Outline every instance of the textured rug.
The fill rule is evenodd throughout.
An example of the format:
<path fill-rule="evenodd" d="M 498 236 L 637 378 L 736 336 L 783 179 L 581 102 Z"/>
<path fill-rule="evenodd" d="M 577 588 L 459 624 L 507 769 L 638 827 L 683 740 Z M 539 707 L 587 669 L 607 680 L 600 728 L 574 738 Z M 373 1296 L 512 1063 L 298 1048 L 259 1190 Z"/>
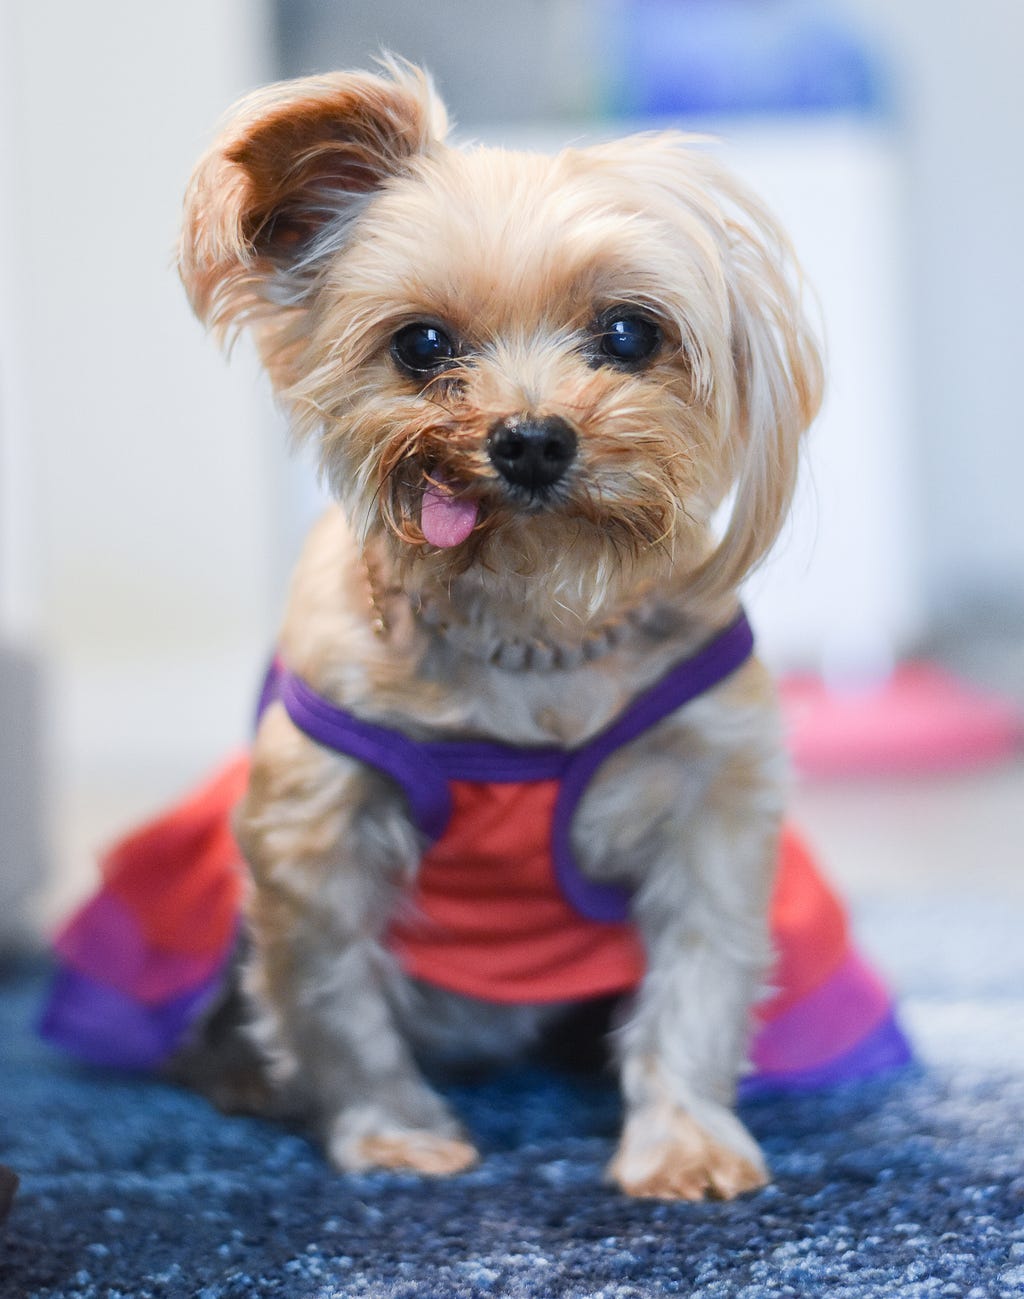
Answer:
<path fill-rule="evenodd" d="M 0 1160 L 17 1169 L 22 1184 L 0 1238 L 0 1295 L 5 1299 L 230 1299 L 263 1295 L 299 1299 L 473 1299 L 477 1296 L 613 1299 L 668 1295 L 701 1297 L 818 1296 L 1016 1297 L 1024 1295 L 1024 952 L 1013 911 L 960 894 L 929 898 L 911 914 L 882 902 L 857 918 L 903 994 L 903 1012 L 923 1061 L 883 1080 L 744 1106 L 744 1116 L 767 1151 L 776 1182 L 758 1195 L 729 1204 L 677 1205 L 627 1201 L 601 1182 L 618 1121 L 618 1101 L 611 1083 L 529 1067 L 450 1091 L 486 1155 L 479 1169 L 449 1182 L 425 1182 L 405 1175 L 336 1176 L 301 1135 L 270 1123 L 220 1117 L 198 1098 L 149 1080 L 76 1068 L 39 1043 L 32 1032 L 47 972 L 37 965 L 11 967 L 0 976 Z"/>

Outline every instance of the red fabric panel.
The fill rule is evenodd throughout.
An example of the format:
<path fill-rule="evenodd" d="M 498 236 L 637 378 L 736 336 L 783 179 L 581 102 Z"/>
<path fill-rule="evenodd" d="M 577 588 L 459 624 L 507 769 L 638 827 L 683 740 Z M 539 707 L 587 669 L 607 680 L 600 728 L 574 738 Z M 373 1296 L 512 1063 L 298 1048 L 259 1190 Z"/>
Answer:
<path fill-rule="evenodd" d="M 845 911 L 835 894 L 819 873 L 807 845 L 791 826 L 784 829 L 780 845 L 780 860 L 771 910 L 771 930 L 776 953 L 776 962 L 769 982 L 775 991 L 757 1007 L 757 1017 L 763 1021 L 780 1016 L 812 991 L 822 986 L 842 965 L 850 952 L 850 939 Z"/>
<path fill-rule="evenodd" d="M 240 909 L 243 877 L 241 859 L 231 828 L 231 814 L 244 792 L 250 767 L 247 756 L 237 756 L 185 800 L 117 844 L 101 862 L 106 889 L 132 912 L 146 941 L 163 950 L 189 956 L 225 954 L 233 939 Z"/>
<path fill-rule="evenodd" d="M 464 994 L 507 1003 L 546 1002 L 597 995 L 631 988 L 642 976 L 644 961 L 640 940 L 628 924 L 602 924 L 582 918 L 562 899 L 554 880 L 550 849 L 551 824 L 559 782 L 553 780 L 516 784 L 452 782 L 453 814 L 448 832 L 425 855 L 408 906 L 391 928 L 388 942 L 409 974 Z"/>

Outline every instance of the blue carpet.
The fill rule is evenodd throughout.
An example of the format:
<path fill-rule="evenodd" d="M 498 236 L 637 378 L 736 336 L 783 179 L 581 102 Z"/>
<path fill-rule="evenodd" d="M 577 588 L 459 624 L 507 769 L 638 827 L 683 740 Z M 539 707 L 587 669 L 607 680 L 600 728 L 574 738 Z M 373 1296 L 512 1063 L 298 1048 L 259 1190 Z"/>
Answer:
<path fill-rule="evenodd" d="M 220 1117 L 201 1099 L 150 1080 L 77 1069 L 35 1041 L 32 1028 L 45 977 L 41 968 L 20 966 L 0 975 L 0 1160 L 17 1168 L 23 1183 L 5 1228 L 0 1226 L 0 1295 L 5 1299 L 229 1299 L 264 1295 L 298 1299 L 469 1299 L 476 1296 L 613 1299 L 668 1295 L 734 1297 L 997 1296 L 1024 1296 L 1024 1082 L 999 1032 L 1003 1058 L 979 1064 L 974 1049 L 879 1080 L 807 1096 L 750 1103 L 743 1114 L 766 1150 L 777 1180 L 760 1195 L 729 1204 L 677 1205 L 628 1201 L 601 1183 L 619 1116 L 614 1087 L 529 1067 L 451 1093 L 487 1156 L 479 1169 L 449 1182 L 426 1182 L 404 1175 L 336 1176 L 300 1134 L 266 1122 Z M 1000 989 L 988 986 L 977 1004 L 997 1005 Z"/>

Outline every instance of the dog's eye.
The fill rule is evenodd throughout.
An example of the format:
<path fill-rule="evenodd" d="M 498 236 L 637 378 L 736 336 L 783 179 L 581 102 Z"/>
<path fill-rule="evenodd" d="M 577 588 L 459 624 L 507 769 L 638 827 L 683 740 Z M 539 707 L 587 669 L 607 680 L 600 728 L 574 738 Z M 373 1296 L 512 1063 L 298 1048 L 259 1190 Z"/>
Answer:
<path fill-rule="evenodd" d="M 412 375 L 424 375 L 447 367 L 456 355 L 455 345 L 447 333 L 436 326 L 424 323 L 416 323 L 405 327 L 396 333 L 392 341 L 391 352 L 399 366 Z"/>
<path fill-rule="evenodd" d="M 647 317 L 637 314 L 616 314 L 607 316 L 600 324 L 599 349 L 601 357 L 624 366 L 641 366 L 654 356 L 661 344 L 661 333 L 657 325 Z"/>

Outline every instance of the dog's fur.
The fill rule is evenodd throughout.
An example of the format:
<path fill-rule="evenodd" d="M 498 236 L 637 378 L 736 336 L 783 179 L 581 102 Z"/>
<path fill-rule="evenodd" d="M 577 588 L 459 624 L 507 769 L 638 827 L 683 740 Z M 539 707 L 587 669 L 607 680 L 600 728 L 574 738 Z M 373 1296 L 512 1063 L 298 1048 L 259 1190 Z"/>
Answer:
<path fill-rule="evenodd" d="M 478 737 L 525 745 L 579 746 L 736 614 L 738 584 L 776 539 L 794 488 L 799 440 L 818 409 L 822 367 L 800 306 L 799 271 L 776 223 L 699 141 L 665 132 L 548 156 L 445 145 L 445 110 L 418 69 L 389 61 L 381 74 L 337 74 L 278 85 L 244 99 L 195 173 L 188 194 L 179 265 L 195 311 L 223 335 L 248 325 L 299 438 L 314 439 L 336 506 L 312 532 L 295 576 L 279 645 L 285 662 L 322 694 L 360 715 L 422 738 Z M 615 1037 L 626 1108 L 624 1131 L 609 1173 L 630 1195 L 727 1198 L 766 1181 L 761 1152 L 731 1109 L 755 1001 L 770 958 L 767 918 L 783 799 L 783 767 L 772 684 L 755 660 L 608 761 L 583 799 L 572 830 L 575 854 L 589 877 L 628 884 L 649 970 Z M 278 1084 L 299 1087 L 337 1167 L 392 1166 L 449 1174 L 475 1161 L 473 1145 L 417 1068 L 422 1051 L 492 1052 L 530 1043 L 557 1008 L 487 1006 L 412 983 L 383 949 L 382 934 L 423 850 L 402 797 L 383 777 L 312 743 L 276 704 L 261 721 L 237 832 L 252 874 L 248 984 Z M 572 462 L 556 486 L 532 492 L 505 482 L 488 453 L 490 431 L 510 416 L 565 420 L 578 438 Z M 434 376 L 409 377 L 392 355 L 395 332 L 424 320 L 458 340 L 458 359 Z M 662 343 L 648 364 L 622 367 L 600 353 L 601 322 L 614 307 L 657 323 Z M 460 545 L 427 545 L 419 511 L 427 489 L 472 500 L 477 523 Z M 716 533 L 713 517 L 731 499 L 727 525 Z"/>

